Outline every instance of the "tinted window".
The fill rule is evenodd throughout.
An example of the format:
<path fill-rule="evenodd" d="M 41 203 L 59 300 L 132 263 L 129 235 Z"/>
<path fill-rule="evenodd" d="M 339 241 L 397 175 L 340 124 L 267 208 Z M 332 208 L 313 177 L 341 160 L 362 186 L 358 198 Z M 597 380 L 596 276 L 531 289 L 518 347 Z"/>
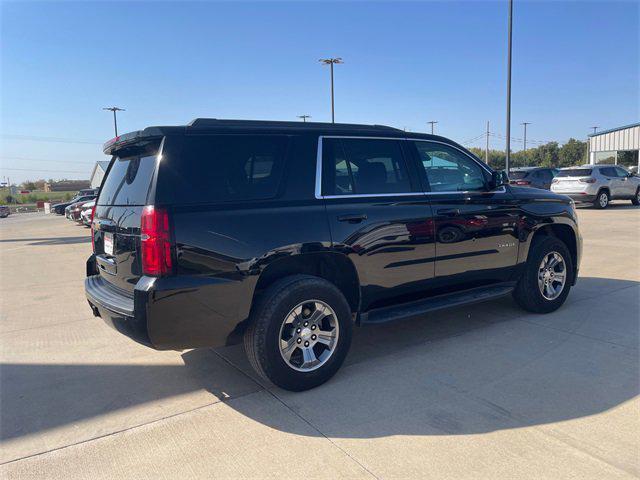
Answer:
<path fill-rule="evenodd" d="M 322 192 L 329 195 L 362 194 L 406 193 L 412 191 L 405 163 L 399 142 L 394 140 L 358 139 L 334 139 L 328 138 L 323 140 L 324 188 Z"/>
<path fill-rule="evenodd" d="M 543 182 L 548 183 L 553 179 L 553 175 L 551 171 L 552 170 L 545 169 L 539 171 Z"/>
<path fill-rule="evenodd" d="M 446 145 L 427 142 L 415 142 L 421 162 L 425 170 L 431 191 L 437 192 L 460 191 L 477 191 L 485 189 L 485 179 L 481 168 L 477 162 L 462 152 Z"/>
<path fill-rule="evenodd" d="M 185 204 L 266 199 L 276 197 L 284 168 L 284 162 L 288 136 L 252 135 L 204 135 L 185 137 L 182 152 L 178 158 L 168 158 L 166 163 L 161 166 L 160 180 L 161 198 L 173 198 L 174 203 Z"/>
<path fill-rule="evenodd" d="M 620 167 L 615 167 L 615 172 L 616 172 L 618 177 L 624 178 L 628 176 L 629 174 L 629 172 L 624 169 Z"/>
<path fill-rule="evenodd" d="M 579 168 L 575 169 L 560 170 L 557 176 L 560 177 L 581 177 L 590 176 L 592 173 L 592 169 L 586 168 Z"/>
<path fill-rule="evenodd" d="M 148 203 L 148 197 L 157 163 L 157 156 L 116 158 L 109 172 L 99 196 L 98 205 L 144 205 Z"/>
<path fill-rule="evenodd" d="M 604 168 L 600 168 L 600 173 L 605 176 L 610 177 L 617 177 L 617 175 L 614 167 L 606 167 Z"/>
<path fill-rule="evenodd" d="M 511 170 L 509 174 L 509 178 L 512 180 L 517 180 L 525 178 L 528 174 L 530 172 L 524 171 L 515 171 Z"/>

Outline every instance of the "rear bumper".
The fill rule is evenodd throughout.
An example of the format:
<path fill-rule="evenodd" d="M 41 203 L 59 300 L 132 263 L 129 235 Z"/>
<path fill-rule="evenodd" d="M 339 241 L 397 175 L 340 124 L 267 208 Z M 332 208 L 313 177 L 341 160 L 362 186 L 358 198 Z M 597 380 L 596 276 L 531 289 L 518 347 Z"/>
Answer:
<path fill-rule="evenodd" d="M 87 277 L 85 281 L 85 294 L 94 315 L 103 319 L 108 325 L 137 342 L 159 350 L 177 350 L 200 347 L 215 347 L 238 343 L 243 318 L 238 316 L 238 305 L 241 300 L 246 301 L 247 295 L 245 282 L 189 275 L 157 278 L 142 276 L 131 294 L 113 286 L 95 271 L 95 260 L 92 255 L 87 263 Z"/>

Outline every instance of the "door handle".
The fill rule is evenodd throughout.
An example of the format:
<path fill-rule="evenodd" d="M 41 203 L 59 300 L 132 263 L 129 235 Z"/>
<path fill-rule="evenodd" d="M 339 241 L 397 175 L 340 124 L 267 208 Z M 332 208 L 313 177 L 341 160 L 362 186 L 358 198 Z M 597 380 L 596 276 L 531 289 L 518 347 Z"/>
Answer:
<path fill-rule="evenodd" d="M 342 222 L 355 223 L 359 223 L 367 219 L 367 215 L 365 214 L 343 214 L 345 215 L 340 215 L 337 217 L 338 221 Z"/>
<path fill-rule="evenodd" d="M 460 209 L 456 208 L 451 208 L 453 209 L 440 209 L 435 212 L 439 215 L 448 216 L 457 216 L 461 214 Z"/>

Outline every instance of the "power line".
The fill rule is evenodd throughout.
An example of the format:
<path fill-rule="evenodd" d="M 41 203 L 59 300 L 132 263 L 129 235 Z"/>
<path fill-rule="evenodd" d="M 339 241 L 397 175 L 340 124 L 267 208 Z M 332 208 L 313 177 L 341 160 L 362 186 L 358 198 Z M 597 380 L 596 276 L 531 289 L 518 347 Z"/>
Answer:
<path fill-rule="evenodd" d="M 485 137 L 486 133 L 483 133 L 466 141 L 462 142 L 463 146 L 464 145 L 471 143 L 484 137 Z"/>
<path fill-rule="evenodd" d="M 88 140 L 70 139 L 54 137 L 48 137 L 25 135 L 1 134 L 2 138 L 10 139 L 14 140 L 37 141 L 46 142 L 67 143 L 84 144 L 99 145 L 103 145 L 103 142 L 93 141 Z"/>
<path fill-rule="evenodd" d="M 32 169 L 14 168 L 0 167 L 0 170 L 20 171 L 39 172 L 47 172 L 52 173 L 50 172 L 59 173 L 70 173 L 87 174 L 87 171 L 62 170 L 56 169 L 57 170 L 37 169 Z"/>
<path fill-rule="evenodd" d="M 91 166 L 91 163 L 86 162 L 95 162 L 92 160 L 81 161 L 65 160 L 49 159 L 45 159 L 25 157 L 0 157 L 0 160 L 17 160 L 33 162 L 41 162 L 64 163 L 71 163 L 84 165 Z"/>

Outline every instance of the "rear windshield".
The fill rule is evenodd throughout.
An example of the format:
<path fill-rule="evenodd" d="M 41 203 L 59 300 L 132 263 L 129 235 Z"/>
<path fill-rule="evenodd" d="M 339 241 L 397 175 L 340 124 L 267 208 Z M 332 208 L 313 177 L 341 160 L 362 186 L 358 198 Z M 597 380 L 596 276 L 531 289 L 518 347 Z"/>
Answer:
<path fill-rule="evenodd" d="M 560 170 L 557 176 L 558 177 L 581 177 L 590 176 L 592 172 L 592 169 L 589 169 L 586 168 L 582 169 L 574 169 Z"/>
<path fill-rule="evenodd" d="M 146 205 L 148 202 L 149 195 L 157 162 L 157 156 L 141 156 L 122 158 L 115 158 L 102 187 L 98 201 L 98 205 Z"/>
<path fill-rule="evenodd" d="M 530 172 L 526 171 L 511 171 L 509 174 L 509 178 L 515 180 L 522 179 L 526 177 Z"/>
<path fill-rule="evenodd" d="M 170 158 L 162 162 L 159 184 L 161 198 L 172 198 L 174 204 L 187 204 L 266 199 L 276 197 L 284 168 L 284 160 L 288 137 L 275 135 L 203 135 L 201 136 L 186 136 L 181 154 L 175 158 Z"/>

